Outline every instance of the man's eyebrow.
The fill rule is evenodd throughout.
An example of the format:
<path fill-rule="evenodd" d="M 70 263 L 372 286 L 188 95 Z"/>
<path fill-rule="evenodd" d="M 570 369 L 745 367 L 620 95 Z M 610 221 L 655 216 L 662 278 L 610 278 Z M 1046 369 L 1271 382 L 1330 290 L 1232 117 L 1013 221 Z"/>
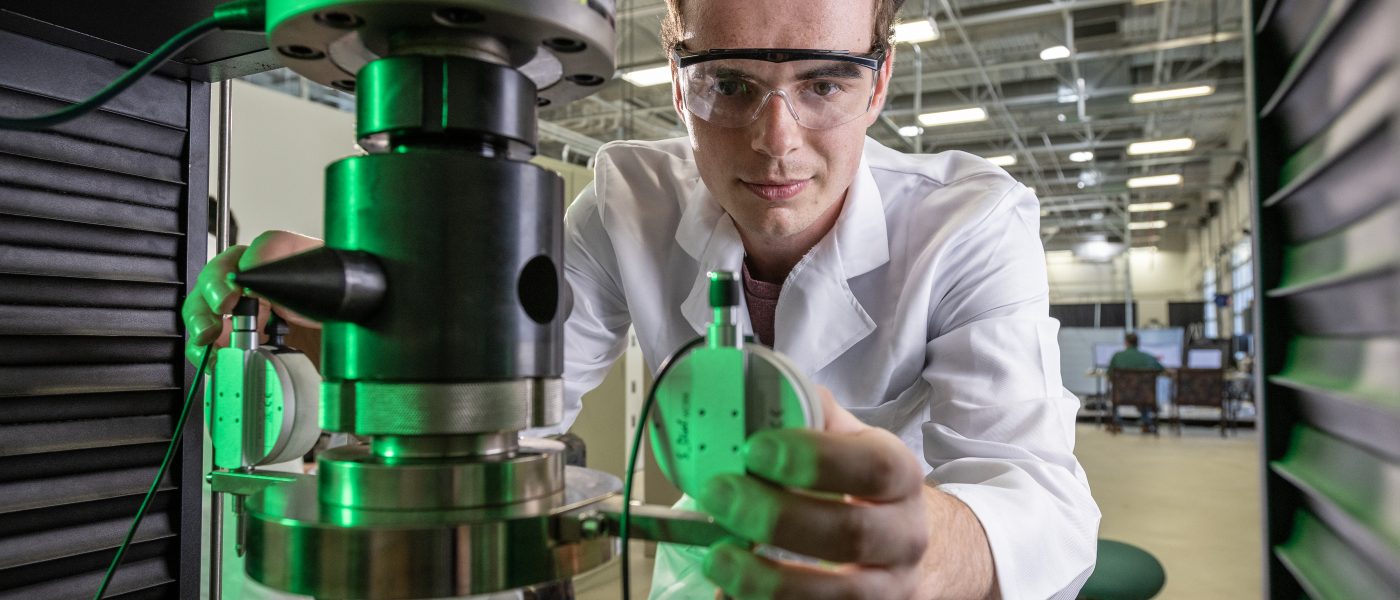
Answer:
<path fill-rule="evenodd" d="M 827 78 L 858 79 L 862 77 L 861 68 L 854 64 L 845 62 L 837 62 L 807 70 L 800 73 L 797 78 L 799 80 L 805 80 Z"/>
<path fill-rule="evenodd" d="M 714 76 L 721 78 L 753 79 L 753 76 L 743 70 L 732 67 L 717 67 L 714 72 Z"/>

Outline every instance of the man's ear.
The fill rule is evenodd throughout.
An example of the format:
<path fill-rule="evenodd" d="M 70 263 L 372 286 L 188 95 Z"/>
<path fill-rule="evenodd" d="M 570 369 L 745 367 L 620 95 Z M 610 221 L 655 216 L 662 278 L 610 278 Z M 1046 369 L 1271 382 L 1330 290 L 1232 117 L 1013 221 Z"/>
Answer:
<path fill-rule="evenodd" d="M 891 44 L 886 57 L 877 74 L 875 93 L 872 102 L 872 109 L 869 114 L 869 121 L 868 126 L 873 124 L 879 117 L 887 100 L 890 82 L 892 75 L 895 56 L 895 47 Z"/>

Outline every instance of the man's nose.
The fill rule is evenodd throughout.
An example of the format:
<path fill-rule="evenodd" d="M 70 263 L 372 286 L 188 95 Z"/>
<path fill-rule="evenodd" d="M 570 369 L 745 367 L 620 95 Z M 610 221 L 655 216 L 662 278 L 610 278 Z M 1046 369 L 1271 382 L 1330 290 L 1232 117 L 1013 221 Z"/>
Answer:
<path fill-rule="evenodd" d="M 769 156 L 782 157 L 800 148 L 802 141 L 802 126 L 798 124 L 784 97 L 777 94 L 771 94 L 760 109 L 756 122 L 752 125 L 753 129 L 752 149 Z"/>

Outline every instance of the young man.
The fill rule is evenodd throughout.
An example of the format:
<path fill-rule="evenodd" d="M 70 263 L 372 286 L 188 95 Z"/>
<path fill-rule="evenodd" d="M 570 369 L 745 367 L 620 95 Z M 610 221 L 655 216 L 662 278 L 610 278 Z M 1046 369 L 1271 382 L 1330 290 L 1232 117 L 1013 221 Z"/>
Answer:
<path fill-rule="evenodd" d="M 833 569 L 768 559 L 730 542 L 706 549 L 662 548 L 653 585 L 653 598 L 714 598 L 715 586 L 738 598 L 1072 598 L 1093 568 L 1099 514 L 1073 450 L 1076 400 L 1061 387 L 1055 322 L 1048 317 L 1048 291 L 1034 195 L 1001 170 L 963 152 L 909 157 L 864 137 L 885 102 L 891 72 L 893 0 L 671 0 L 662 35 L 672 58 L 674 104 L 691 134 L 679 140 L 610 143 L 597 155 L 595 183 L 574 202 L 566 218 L 566 277 L 575 301 L 565 329 L 565 401 L 570 423 L 583 393 L 597 385 L 622 349 L 631 325 L 651 368 L 705 328 L 707 271 L 744 269 L 749 331 L 791 358 L 813 381 L 829 389 L 827 431 L 780 431 L 755 435 L 746 446 L 749 476 L 717 477 L 697 504 L 743 538 L 837 564 Z M 186 303 L 193 343 L 208 343 L 218 332 L 209 305 L 226 309 L 232 293 L 219 277 L 239 266 L 240 250 L 215 258 L 203 296 Z M 280 234 L 262 237 L 242 258 L 243 268 L 308 247 L 316 241 Z"/>

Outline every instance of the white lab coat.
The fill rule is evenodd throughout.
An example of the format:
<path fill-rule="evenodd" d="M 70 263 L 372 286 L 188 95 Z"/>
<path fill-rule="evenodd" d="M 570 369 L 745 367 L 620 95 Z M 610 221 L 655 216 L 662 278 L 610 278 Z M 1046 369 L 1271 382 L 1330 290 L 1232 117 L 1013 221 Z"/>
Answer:
<path fill-rule="evenodd" d="M 989 538 L 1002 594 L 1009 599 L 1072 598 L 1093 568 L 1100 515 L 1073 449 L 1077 400 L 1061 386 L 1056 321 L 1048 317 L 1048 284 L 1039 233 L 1038 200 L 1004 171 L 975 156 L 959 152 L 908 156 L 867 139 L 863 158 L 836 226 L 793 270 L 784 283 L 775 316 L 775 346 L 863 422 L 893 431 L 924 460 L 928 480 L 966 503 L 979 518 Z M 702 184 L 686 138 L 662 141 L 609 143 L 597 154 L 595 182 L 573 203 L 566 216 L 565 271 L 574 299 L 565 334 L 565 428 L 580 410 L 580 397 L 602 380 L 609 365 L 624 351 L 626 330 L 632 326 L 650 369 L 704 329 L 712 314 L 707 305 L 707 271 L 739 269 L 745 252 L 734 224 Z M 713 599 L 713 590 L 698 572 L 702 551 L 671 547 L 658 554 L 652 597 Z"/>

